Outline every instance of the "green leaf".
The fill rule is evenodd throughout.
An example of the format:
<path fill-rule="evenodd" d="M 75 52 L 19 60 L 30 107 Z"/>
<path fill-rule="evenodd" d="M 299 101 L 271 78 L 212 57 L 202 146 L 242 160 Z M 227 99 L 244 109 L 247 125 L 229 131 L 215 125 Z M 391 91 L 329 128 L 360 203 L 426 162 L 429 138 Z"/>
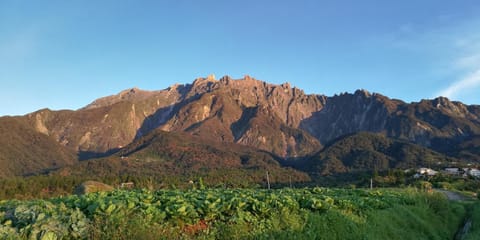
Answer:
<path fill-rule="evenodd" d="M 36 221 L 40 221 L 44 219 L 46 215 L 43 213 L 39 213 L 36 219 Z"/>
<path fill-rule="evenodd" d="M 182 206 L 181 207 L 177 209 L 177 212 L 184 214 L 186 213 L 187 206 L 184 205 Z"/>
<path fill-rule="evenodd" d="M 128 200 L 127 204 L 127 208 L 130 209 L 134 208 L 135 206 L 135 202 Z"/>
<path fill-rule="evenodd" d="M 91 204 L 87 207 L 87 211 L 91 214 L 95 213 L 97 208 L 99 207 L 99 204 L 95 202 Z"/>
<path fill-rule="evenodd" d="M 42 232 L 40 239 L 41 240 L 56 240 L 58 239 L 55 233 L 47 230 L 47 231 Z"/>
<path fill-rule="evenodd" d="M 116 206 L 112 204 L 111 204 L 108 206 L 109 207 L 105 209 L 105 213 L 110 214 L 116 209 Z"/>

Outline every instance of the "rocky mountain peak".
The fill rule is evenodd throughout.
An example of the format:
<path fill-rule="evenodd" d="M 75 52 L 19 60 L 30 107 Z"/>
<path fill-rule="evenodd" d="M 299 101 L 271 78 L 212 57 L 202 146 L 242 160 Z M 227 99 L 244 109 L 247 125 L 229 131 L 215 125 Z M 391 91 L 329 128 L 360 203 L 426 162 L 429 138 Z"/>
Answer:
<path fill-rule="evenodd" d="M 79 111 L 58 111 L 42 110 L 14 120 L 22 122 L 20 126 L 42 139 L 47 138 L 59 149 L 65 148 L 83 160 L 101 156 L 106 156 L 159 129 L 173 133 L 180 133 L 221 144 L 244 145 L 287 159 L 304 157 L 320 150 L 321 145 L 330 143 L 343 136 L 363 131 L 372 132 L 422 145 L 447 154 L 462 154 L 462 157 L 480 161 L 477 142 L 480 135 L 480 106 L 463 104 L 459 102 L 453 102 L 443 97 L 419 102 L 407 103 L 363 90 L 327 97 L 322 95 L 308 94 L 287 82 L 279 85 L 257 80 L 247 75 L 240 79 L 233 79 L 229 76 L 224 76 L 217 81 L 214 75 L 198 78 L 191 84 L 176 84 L 166 89 L 158 91 L 145 91 L 138 88 L 131 88 L 114 95 L 98 99 Z M 19 135 L 14 128 L 4 125 L 4 129 L 12 132 L 12 136 Z"/>
<path fill-rule="evenodd" d="M 460 102 L 452 101 L 445 97 L 438 97 L 432 100 L 423 100 L 419 103 L 422 104 L 426 104 L 431 106 L 431 108 L 435 109 L 443 113 L 448 115 L 455 116 L 464 117 L 472 119 L 476 119 L 479 117 L 470 112 L 467 106 Z"/>
<path fill-rule="evenodd" d="M 123 99 L 129 98 L 135 95 L 140 94 L 147 92 L 142 90 L 137 87 L 134 87 L 120 92 L 118 95 Z"/>
<path fill-rule="evenodd" d="M 449 98 L 443 97 L 438 97 L 433 100 L 432 103 L 436 109 L 448 109 L 449 111 L 458 112 L 465 112 L 466 110 L 466 106 L 460 102 L 453 102 L 448 99 Z"/>
<path fill-rule="evenodd" d="M 217 82 L 217 81 L 214 74 L 211 74 L 206 77 L 200 77 L 195 79 L 193 83 L 193 86 L 204 85 L 204 84 L 213 83 Z"/>
<path fill-rule="evenodd" d="M 255 79 L 248 75 L 245 75 L 243 79 L 246 81 L 254 81 Z"/>
<path fill-rule="evenodd" d="M 166 91 L 176 91 L 180 88 L 186 87 L 185 86 L 184 84 L 174 83 L 176 84 L 172 85 L 166 89 L 168 90 Z"/>
<path fill-rule="evenodd" d="M 289 82 L 286 82 L 280 85 L 280 86 L 285 89 L 290 89 L 291 87 Z"/>
<path fill-rule="evenodd" d="M 360 90 L 356 90 L 354 94 L 355 95 L 359 95 L 365 97 L 369 97 L 371 96 L 370 92 L 364 89 L 358 89 Z"/>
<path fill-rule="evenodd" d="M 439 108 L 444 107 L 448 107 L 452 105 L 452 103 L 448 98 L 440 96 L 432 100 L 432 105 L 433 103 L 434 107 Z"/>
<path fill-rule="evenodd" d="M 142 90 L 136 87 L 124 90 L 117 94 L 97 99 L 82 109 L 92 109 L 112 105 L 119 102 L 126 101 L 135 101 L 144 99 L 149 97 L 159 92 L 157 91 L 150 91 Z"/>
<path fill-rule="evenodd" d="M 216 81 L 215 75 L 213 74 L 209 74 L 211 75 L 208 75 L 206 79 L 209 81 Z"/>
<path fill-rule="evenodd" d="M 221 77 L 219 81 L 225 85 L 227 85 L 233 80 L 230 76 L 226 75 L 222 77 L 222 79 Z"/>

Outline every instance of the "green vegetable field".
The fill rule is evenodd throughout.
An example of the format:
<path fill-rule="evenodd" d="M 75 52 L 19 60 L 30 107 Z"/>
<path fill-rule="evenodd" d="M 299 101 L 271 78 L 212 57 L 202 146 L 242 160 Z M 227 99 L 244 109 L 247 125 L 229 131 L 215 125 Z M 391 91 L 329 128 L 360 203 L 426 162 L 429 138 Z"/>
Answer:
<path fill-rule="evenodd" d="M 453 239 L 457 229 L 461 227 L 465 211 L 462 205 L 449 201 L 441 194 L 419 192 L 413 189 L 395 190 L 327 189 L 329 188 L 314 188 L 266 190 L 251 189 L 162 190 L 153 192 L 145 190 L 100 192 L 80 196 L 74 195 L 59 198 L 26 201 L 8 200 L 0 201 L 0 239 L 39 239 L 43 240 L 64 239 L 389 239 Z"/>

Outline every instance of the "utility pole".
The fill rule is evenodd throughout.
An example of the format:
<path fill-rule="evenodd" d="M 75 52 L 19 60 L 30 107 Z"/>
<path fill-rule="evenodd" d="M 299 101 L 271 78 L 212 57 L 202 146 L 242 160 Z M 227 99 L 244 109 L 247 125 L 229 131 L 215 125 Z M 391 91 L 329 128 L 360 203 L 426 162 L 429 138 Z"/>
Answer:
<path fill-rule="evenodd" d="M 370 181 L 370 189 L 373 189 L 373 178 L 371 178 Z"/>
<path fill-rule="evenodd" d="M 268 190 L 270 190 L 270 182 L 269 177 L 269 173 L 267 170 L 266 174 L 267 182 Z"/>

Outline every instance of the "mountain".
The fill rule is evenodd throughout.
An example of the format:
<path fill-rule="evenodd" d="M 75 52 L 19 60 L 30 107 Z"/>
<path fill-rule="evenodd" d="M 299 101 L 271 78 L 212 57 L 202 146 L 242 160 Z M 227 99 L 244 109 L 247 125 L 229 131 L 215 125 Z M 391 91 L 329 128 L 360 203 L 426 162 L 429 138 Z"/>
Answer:
<path fill-rule="evenodd" d="M 74 152 L 64 147 L 51 137 L 39 132 L 29 124 L 26 118 L 14 117 L 2 117 L 0 120 L 0 131 L 1 135 L 0 140 L 0 178 L 5 177 L 18 176 L 41 172 L 47 170 L 54 169 L 77 163 L 77 158 Z"/>
<path fill-rule="evenodd" d="M 310 181 L 309 177 L 306 173 L 290 168 L 282 167 L 274 155 L 258 149 L 236 144 L 211 141 L 185 133 L 167 132 L 157 129 L 126 146 L 120 151 L 109 157 L 85 161 L 77 165 L 60 169 L 60 175 L 77 175 L 82 176 L 86 175 L 99 176 L 120 175 L 139 176 L 194 176 L 201 175 L 226 181 L 229 175 L 243 175 L 236 178 L 249 183 L 262 181 L 267 170 L 270 174 L 272 182 L 286 182 L 290 181 L 301 182 Z"/>
<path fill-rule="evenodd" d="M 233 142 L 257 147 L 284 157 L 298 157 L 315 151 L 320 145 L 317 139 L 298 128 L 300 122 L 322 107 L 322 97 L 304 94 L 300 89 L 292 88 L 287 84 L 279 86 L 265 83 L 246 76 L 244 80 L 231 80 L 228 76 L 216 81 L 211 76 L 207 78 L 200 78 L 188 85 L 175 85 L 165 90 L 152 92 L 130 89 L 113 96 L 102 98 L 77 111 L 58 111 L 42 110 L 25 116 L 38 131 L 51 136 L 64 146 L 79 153 L 81 159 L 107 155 L 127 145 L 137 138 L 147 134 L 157 128 L 167 131 L 182 131 L 223 142 Z"/>
<path fill-rule="evenodd" d="M 364 90 L 327 97 L 323 95 L 309 94 L 286 83 L 279 85 L 267 83 L 248 76 L 236 80 L 226 76 L 218 80 L 212 75 L 205 78 L 198 78 L 190 84 L 177 84 L 161 91 L 146 91 L 134 88 L 123 91 L 118 94 L 101 98 L 78 110 L 53 111 L 45 109 L 16 118 L 0 117 L 3 140 L 7 147 L 2 148 L 1 176 L 33 174 L 65 166 L 74 172 L 74 168 L 99 162 L 115 164 L 120 155 L 131 155 L 143 161 L 154 158 L 136 146 L 143 142 L 149 142 L 147 149 L 156 149 L 162 163 L 154 165 L 175 172 L 180 170 L 168 167 L 182 166 L 189 171 L 199 168 L 214 169 L 208 165 L 225 167 L 246 168 L 245 164 L 238 165 L 238 159 L 262 159 L 274 165 L 299 166 L 308 159 L 314 159 L 318 162 L 325 162 L 330 154 L 325 155 L 327 150 L 338 141 L 361 132 L 370 132 L 376 135 L 362 135 L 361 139 L 374 140 L 383 136 L 388 145 L 400 145 L 389 141 L 405 143 L 405 151 L 420 152 L 449 161 L 461 161 L 480 162 L 480 106 L 453 102 L 443 97 L 418 102 L 408 103 Z M 398 167 L 424 163 L 370 147 L 365 156 L 388 160 L 388 167 Z M 180 138 L 196 147 L 183 147 L 180 143 L 165 149 L 159 147 L 157 141 L 167 143 L 162 138 L 181 143 Z M 358 166 L 344 162 L 344 152 L 336 157 L 348 171 Z M 362 146 L 361 141 L 353 141 L 355 144 L 348 147 Z M 188 162 L 184 157 L 194 153 Z M 147 164 L 139 163 L 138 171 Z M 188 151 L 193 153 L 175 154 Z M 16 156 L 25 156 L 21 160 Z"/>
<path fill-rule="evenodd" d="M 395 168 L 405 169 L 412 168 L 419 166 L 433 166 L 450 162 L 456 160 L 424 147 L 408 142 L 385 137 L 385 135 L 366 132 L 359 132 L 341 138 L 307 160 L 305 171 L 316 174 L 325 175 L 375 169 L 380 171 Z"/>
<path fill-rule="evenodd" d="M 464 146 L 466 140 L 478 138 L 480 131 L 480 105 L 467 106 L 459 102 L 451 102 L 447 98 L 441 97 L 431 100 L 423 100 L 417 103 L 408 104 L 399 100 L 393 100 L 379 94 L 371 94 L 363 90 L 359 90 L 352 94 L 344 94 L 328 98 L 324 107 L 321 111 L 314 113 L 312 117 L 302 122 L 300 127 L 305 129 L 323 143 L 328 142 L 341 136 L 362 131 L 381 133 L 389 137 L 409 141 L 455 157 L 465 157 L 471 161 L 480 161 L 480 156 L 475 148 Z M 457 155 L 463 151 L 463 155 Z"/>

